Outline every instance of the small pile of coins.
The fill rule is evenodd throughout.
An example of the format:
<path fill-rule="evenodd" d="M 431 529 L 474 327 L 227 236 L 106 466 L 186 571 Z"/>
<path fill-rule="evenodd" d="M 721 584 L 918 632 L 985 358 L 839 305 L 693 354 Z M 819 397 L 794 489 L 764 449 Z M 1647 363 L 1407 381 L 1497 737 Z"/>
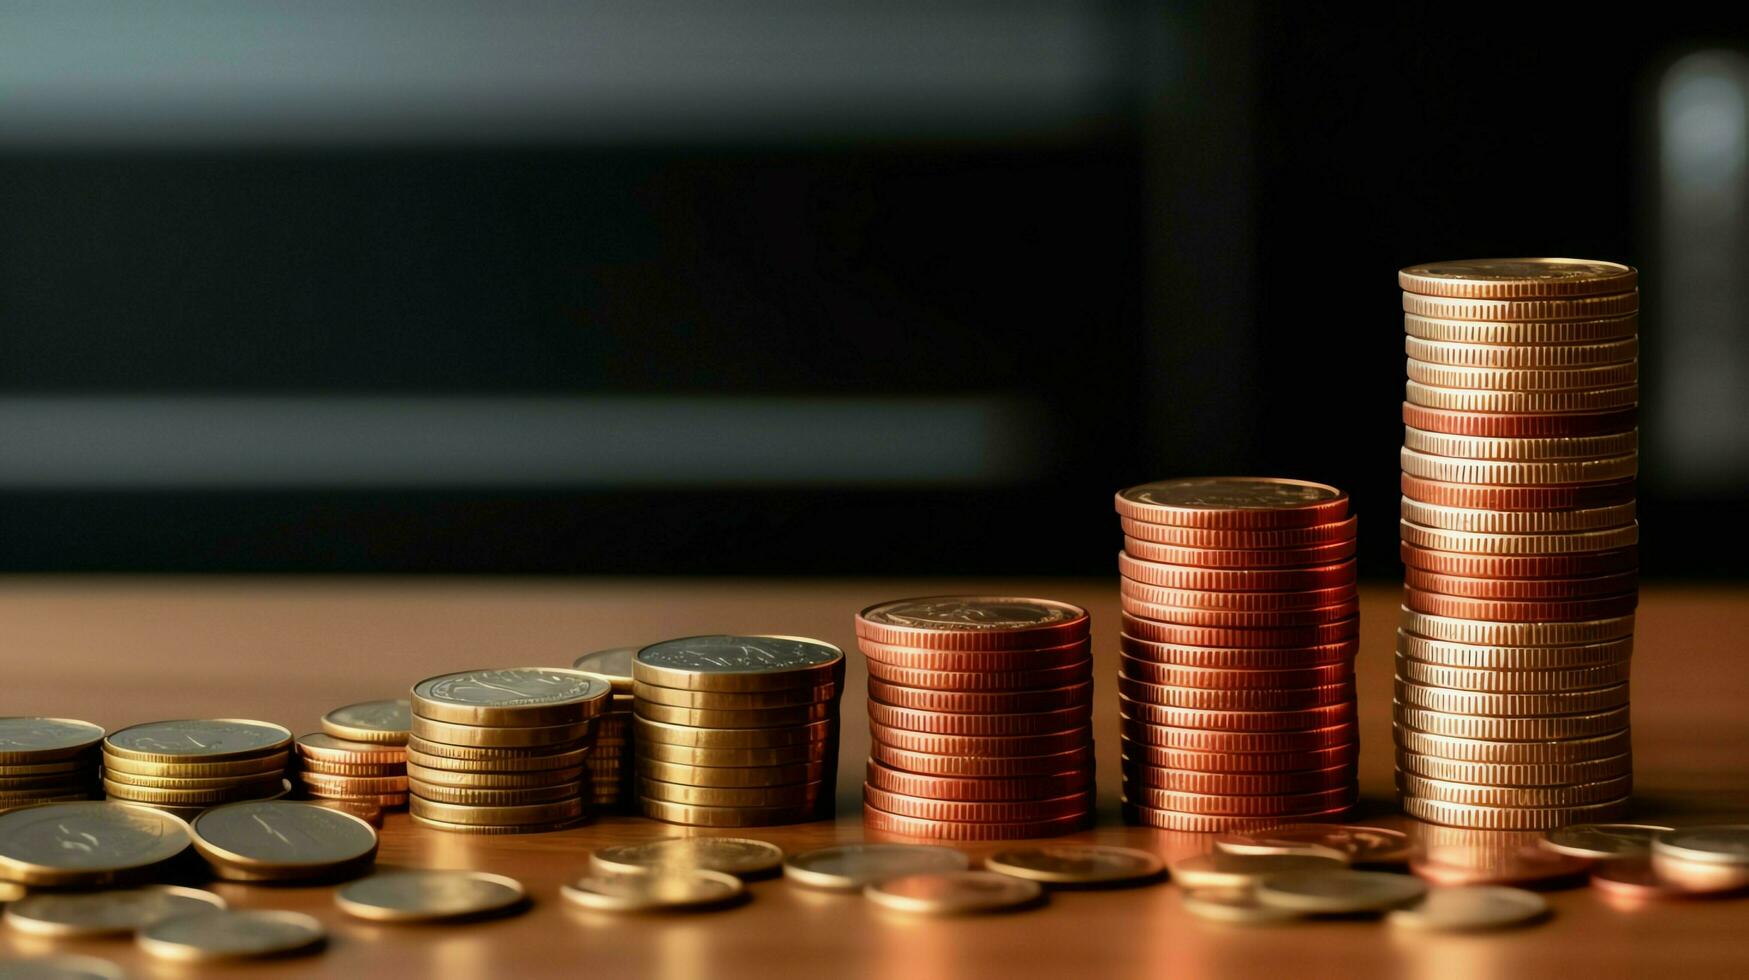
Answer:
<path fill-rule="evenodd" d="M 102 742 L 103 788 L 108 798 L 153 807 L 190 820 L 209 807 L 231 802 L 281 798 L 291 791 L 291 783 L 285 779 L 292 736 L 288 729 L 266 722 L 237 719 L 156 721 L 126 728 L 108 735 Z"/>
<path fill-rule="evenodd" d="M 534 833 L 573 826 L 593 811 L 584 763 L 593 746 L 593 723 L 607 707 L 611 688 L 605 678 L 566 668 L 530 667 L 463 671 L 421 680 L 412 690 L 411 732 L 407 746 L 410 815 L 416 824 L 454 832 L 476 834 Z"/>
<path fill-rule="evenodd" d="M 1081 607 L 1046 599 L 991 596 L 945 596 L 884 602 L 865 609 L 855 619 L 859 648 L 867 660 L 872 744 L 864 788 L 865 825 L 872 830 L 908 836 L 957 840 L 997 840 L 1055 836 L 1085 828 L 1093 817 L 1095 772 L 1091 720 L 1090 617 Z"/>
<path fill-rule="evenodd" d="M 1356 800 L 1358 738 L 1353 670 L 1358 641 L 1358 602 L 1355 573 L 1356 519 L 1348 514 L 1348 496 L 1334 487 L 1292 479 L 1235 477 L 1167 480 L 1129 488 L 1115 495 L 1125 539 L 1119 559 L 1123 627 L 1119 690 L 1125 819 L 1162 829 L 1197 832 L 1223 831 L 1342 814 Z"/>
<path fill-rule="evenodd" d="M 1543 843 L 1544 848 L 1569 858 L 1596 862 L 1590 869 L 1590 884 L 1613 901 L 1631 906 L 1653 900 L 1718 896 L 1749 891 L 1749 825 L 1700 826 L 1681 828 L 1634 824 L 1574 825 L 1551 832 Z"/>
<path fill-rule="evenodd" d="M 611 700 L 607 709 L 596 722 L 595 746 L 586 763 L 593 780 L 594 801 L 598 809 L 605 812 L 627 809 L 635 798 L 634 785 L 636 772 L 633 724 L 633 660 L 638 647 L 619 647 L 588 653 L 576 659 L 573 668 L 606 678 L 612 686 Z"/>
<path fill-rule="evenodd" d="M 1409 372 L 1403 414 L 1401 555 L 1407 568 L 1395 687 L 1398 788 L 1406 812 L 1423 820 L 1468 828 L 1531 830 L 1620 817 L 1631 789 L 1628 676 L 1637 592 L 1637 272 L 1609 262 L 1536 258 L 1434 263 L 1400 270 Z"/>
<path fill-rule="evenodd" d="M 407 743 L 411 722 L 411 703 L 403 699 L 366 702 L 333 709 L 321 719 L 322 732 L 301 737 L 296 742 L 299 784 L 304 795 L 381 826 L 383 810 L 408 806 Z"/>
<path fill-rule="evenodd" d="M 79 720 L 33 717 L 0 717 L 0 814 L 17 807 L 52 801 L 91 799 L 99 796 L 99 746 L 105 734 L 103 727 Z"/>
<path fill-rule="evenodd" d="M 757 635 L 709 635 L 664 641 L 638 650 L 632 663 L 639 808 L 645 816 L 677 824 L 722 827 L 763 826 L 825 819 L 834 813 L 839 715 L 845 668 L 843 652 L 829 643 L 800 637 Z M 718 895 L 718 890 L 701 884 L 702 894 Z M 567 893 L 567 897 L 586 904 L 591 899 Z"/>

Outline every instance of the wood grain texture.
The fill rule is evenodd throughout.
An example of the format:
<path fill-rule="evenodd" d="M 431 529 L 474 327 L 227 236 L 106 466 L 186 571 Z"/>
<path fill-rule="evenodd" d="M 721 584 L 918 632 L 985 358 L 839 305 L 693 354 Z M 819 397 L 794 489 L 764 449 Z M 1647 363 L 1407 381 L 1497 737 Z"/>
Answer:
<path fill-rule="evenodd" d="M 351 920 L 332 907 L 330 887 L 213 886 L 237 907 L 292 908 L 315 914 L 333 931 L 330 949 L 316 957 L 212 970 L 176 971 L 145 961 L 125 942 L 44 943 L 0 929 L 0 953 L 18 955 L 58 948 L 110 957 L 137 975 L 516 977 L 564 976 L 957 978 L 975 976 L 1355 976 L 1741 975 L 1749 960 L 1748 899 L 1617 909 L 1585 888 L 1551 893 L 1555 919 L 1539 928 L 1473 938 L 1398 934 L 1378 923 L 1334 922 L 1265 929 L 1222 927 L 1186 917 L 1174 886 L 1056 893 L 1047 907 L 1012 915 L 964 920 L 909 919 L 848 896 L 811 892 L 776 880 L 754 883 L 750 903 L 725 912 L 682 917 L 618 917 L 572 910 L 557 896 L 560 882 L 583 871 L 593 847 L 685 832 L 638 818 L 613 817 L 573 831 L 532 837 L 475 839 L 416 829 L 395 813 L 382 834 L 381 865 L 484 869 L 519 877 L 536 901 L 519 917 L 455 927 L 387 927 Z M 1093 612 L 1102 822 L 1079 838 L 1151 848 L 1171 859 L 1206 849 L 1206 838 L 1125 827 L 1116 819 L 1116 582 L 459 581 L 419 580 L 20 579 L 0 584 L 1 713 L 81 717 L 114 728 L 155 718 L 253 716 L 309 732 L 334 705 L 399 694 L 420 677 L 469 667 L 567 663 L 586 650 L 704 632 L 733 631 L 809 634 L 853 649 L 852 614 L 864 605 L 899 596 L 986 590 L 1043 595 L 1087 605 Z M 1633 678 L 1637 817 L 1689 823 L 1749 820 L 1749 656 L 1749 589 L 1659 586 L 1645 590 Z M 1391 796 L 1390 682 L 1397 585 L 1364 589 L 1360 691 L 1363 815 L 1399 822 Z M 853 652 L 847 685 L 837 822 L 750 832 L 792 850 L 863 839 L 857 795 L 868 743 L 863 711 L 866 673 Z"/>

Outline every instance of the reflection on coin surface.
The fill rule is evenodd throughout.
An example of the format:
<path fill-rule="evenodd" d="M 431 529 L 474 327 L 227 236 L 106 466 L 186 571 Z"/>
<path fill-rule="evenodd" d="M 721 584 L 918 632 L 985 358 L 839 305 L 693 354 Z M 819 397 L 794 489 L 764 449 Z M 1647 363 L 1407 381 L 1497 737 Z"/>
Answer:
<path fill-rule="evenodd" d="M 243 719 L 188 719 L 147 723 L 123 729 L 109 735 L 103 742 L 105 753 L 131 760 L 148 761 L 216 760 L 268 753 L 287 748 L 293 739 L 290 731 L 278 725 Z"/>
<path fill-rule="evenodd" d="M 411 703 L 406 698 L 365 702 L 346 706 L 329 711 L 322 719 L 323 731 L 337 738 L 371 743 L 404 744 L 411 726 Z"/>
<path fill-rule="evenodd" d="M 1215 839 L 1216 849 L 1235 854 L 1306 854 L 1336 858 L 1354 864 L 1397 864 L 1407 861 L 1411 849 L 1408 837 L 1403 832 L 1386 828 L 1352 825 L 1293 824 L 1261 831 L 1224 834 Z"/>
<path fill-rule="evenodd" d="M 1172 864 L 1170 870 L 1172 879 L 1184 888 L 1216 888 L 1247 887 L 1265 875 L 1294 872 L 1334 872 L 1346 870 L 1347 864 L 1340 859 L 1315 854 L 1234 854 L 1218 851 L 1183 859 Z"/>
<path fill-rule="evenodd" d="M 1279 923 L 1297 920 L 1300 916 L 1293 911 L 1260 904 L 1249 886 L 1226 888 L 1192 888 L 1182 891 L 1182 902 L 1185 910 L 1202 919 L 1223 922 L 1252 924 Z"/>
<path fill-rule="evenodd" d="M 587 653 L 577 658 L 573 665 L 574 669 L 600 675 L 609 678 L 616 692 L 629 692 L 632 686 L 633 662 L 639 647 L 628 646 L 605 649 Z"/>
<path fill-rule="evenodd" d="M 1004 849 L 986 858 L 983 865 L 991 871 L 1041 882 L 1068 884 L 1107 884 L 1153 878 L 1164 869 L 1160 857 L 1145 851 L 1108 845 L 1063 843 Z"/>
<path fill-rule="evenodd" d="M 964 853 L 952 848 L 932 845 L 888 844 L 851 844 L 818 849 L 790 856 L 784 863 L 785 878 L 813 887 L 838 890 L 859 890 L 870 884 L 905 875 L 966 870 L 971 863 Z"/>
<path fill-rule="evenodd" d="M 640 649 L 634 659 L 634 671 L 639 666 L 661 670 L 717 674 L 805 672 L 842 664 L 843 652 L 833 645 L 802 637 L 751 635 L 706 635 L 669 640 Z M 657 683 L 653 677 L 648 683 Z"/>
<path fill-rule="evenodd" d="M 1745 885 L 1741 879 L 1709 882 L 1701 878 L 1692 878 L 1682 873 L 1682 868 L 1693 868 L 1696 864 L 1653 859 L 1641 856 L 1604 860 L 1592 869 L 1589 880 L 1592 887 L 1614 899 L 1635 902 L 1658 899 L 1691 898 L 1736 891 Z M 1730 866 L 1713 865 L 1714 868 Z"/>
<path fill-rule="evenodd" d="M 7 906 L 4 919 L 10 927 L 34 934 L 67 937 L 129 933 L 168 917 L 225 909 L 226 903 L 219 896 L 203 890 L 173 886 L 157 885 L 131 889 L 85 893 L 39 893 Z"/>
<path fill-rule="evenodd" d="M 1256 510 L 1263 509 L 1294 509 L 1341 499 L 1345 495 L 1335 487 L 1304 481 L 1278 478 L 1217 477 L 1169 480 L 1135 486 L 1121 491 L 1120 498 L 1134 503 L 1168 508 Z"/>
<path fill-rule="evenodd" d="M 31 717 L 0 717 L 0 763 L 47 762 L 80 754 L 90 749 L 104 738 L 104 728 L 87 722 L 70 719 Z"/>
<path fill-rule="evenodd" d="M 1685 861 L 1739 865 L 1749 864 L 1749 825 L 1721 825 L 1684 828 L 1662 832 L 1655 837 L 1652 843 L 1652 851 L 1656 854 Z"/>
<path fill-rule="evenodd" d="M 877 624 L 949 631 L 991 631 L 1014 630 L 1078 621 L 1086 617 L 1085 611 L 1076 606 L 1044 599 L 992 596 L 941 596 L 891 601 L 866 609 L 859 615 L 866 621 Z"/>
<path fill-rule="evenodd" d="M 89 956 L 73 954 L 58 954 L 45 956 L 0 961 L 0 980 L 124 980 L 126 974 L 122 969 L 109 961 Z"/>
<path fill-rule="evenodd" d="M 744 877 L 769 874 L 781 868 L 784 857 L 783 849 L 765 841 L 732 837 L 683 837 L 604 847 L 592 853 L 591 864 L 601 871 L 611 873 L 703 869 Z"/>
<path fill-rule="evenodd" d="M 1672 828 L 1653 825 L 1621 824 L 1577 824 L 1551 831 L 1543 844 L 1552 850 L 1575 857 L 1599 859 L 1642 856 L 1650 853 L 1653 839 L 1660 833 L 1668 831 Z"/>
<path fill-rule="evenodd" d="M 182 961 L 203 961 L 274 956 L 313 950 L 324 942 L 326 934 L 319 921 L 305 914 L 278 910 L 226 910 L 164 920 L 142 929 L 136 943 L 147 953 L 163 959 Z"/>
<path fill-rule="evenodd" d="M 479 669 L 437 676 L 417 682 L 412 691 L 418 704 L 415 713 L 431 720 L 463 724 L 515 724 L 532 726 L 584 717 L 574 709 L 592 706 L 599 711 L 611 693 L 611 686 L 602 678 L 580 671 L 562 668 L 527 667 L 500 669 Z"/>
<path fill-rule="evenodd" d="M 1348 914 L 1397 908 L 1420 898 L 1427 890 L 1423 882 L 1412 876 L 1392 873 L 1344 870 L 1332 872 L 1293 872 L 1271 875 L 1260 880 L 1256 886 L 1257 899 L 1263 904 L 1310 914 Z"/>
<path fill-rule="evenodd" d="M 724 873 L 704 870 L 665 870 L 626 874 L 590 875 L 563 885 L 560 892 L 569 901 L 581 907 L 602 911 L 642 911 L 679 910 L 720 906 L 739 898 L 745 891 L 740 879 Z"/>
<path fill-rule="evenodd" d="M 1432 931 L 1459 931 L 1501 928 L 1527 923 L 1547 915 L 1549 908 L 1547 902 L 1534 892 L 1508 887 L 1479 885 L 1431 889 L 1416 905 L 1391 911 L 1387 919 L 1393 926 Z"/>
<path fill-rule="evenodd" d="M 251 801 L 220 806 L 207 810 L 192 822 L 196 848 L 210 860 L 264 870 L 321 870 L 371 855 L 377 847 L 377 835 L 367 821 L 345 812 L 295 801 Z"/>
<path fill-rule="evenodd" d="M 128 877 L 128 872 L 138 872 L 174 858 L 189 846 L 188 825 L 177 817 L 151 808 L 111 802 L 67 802 L 30 807 L 0 814 L 0 871 L 9 879 L 29 885 L 100 885 Z"/>
<path fill-rule="evenodd" d="M 507 876 L 470 871 L 418 870 L 378 873 L 349 883 L 337 890 L 335 900 L 337 906 L 351 915 L 376 921 L 397 922 L 431 921 L 482 916 L 520 906 L 527 898 L 521 882 Z"/>
<path fill-rule="evenodd" d="M 865 897 L 881 906 L 905 912 L 928 914 L 968 914 L 1012 908 L 1039 900 L 1043 890 L 1037 882 L 994 872 L 965 870 L 906 875 L 867 885 Z"/>

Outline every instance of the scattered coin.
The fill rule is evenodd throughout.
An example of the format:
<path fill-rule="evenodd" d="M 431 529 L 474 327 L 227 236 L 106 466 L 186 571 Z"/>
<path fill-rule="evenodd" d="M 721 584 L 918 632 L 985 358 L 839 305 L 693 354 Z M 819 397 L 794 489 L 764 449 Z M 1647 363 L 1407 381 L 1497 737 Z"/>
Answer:
<path fill-rule="evenodd" d="M 1428 852 L 1411 860 L 1410 871 L 1415 875 L 1440 885 L 1518 884 L 1551 881 L 1583 874 L 1590 866 L 1591 860 L 1549 850 L 1537 843 L 1499 845 L 1491 841 L 1478 841 L 1473 848 L 1447 847 L 1429 848 Z"/>
<path fill-rule="evenodd" d="M 377 873 L 351 882 L 336 891 L 335 902 L 340 909 L 355 917 L 386 922 L 424 922 L 481 917 L 512 910 L 525 904 L 527 897 L 523 886 L 515 879 L 500 875 L 471 871 L 418 870 Z"/>
<path fill-rule="evenodd" d="M 378 843 L 376 832 L 366 820 L 343 811 L 292 801 L 255 801 L 215 807 L 198 816 L 192 824 L 194 845 L 219 877 L 234 880 L 298 880 L 334 876 L 360 870 L 373 862 Z"/>
<path fill-rule="evenodd" d="M 37 893 L 8 905 L 3 916 L 8 926 L 24 932 L 59 937 L 96 936 L 129 933 L 166 918 L 227 908 L 225 901 L 211 892 L 178 886 L 155 885 L 129 889 L 83 893 Z"/>
<path fill-rule="evenodd" d="M 159 866 L 180 855 L 190 844 L 189 824 L 170 814 L 137 805 L 109 802 L 67 802 L 41 805 L 0 814 L 0 875 L 28 886 L 96 887 L 149 880 Z"/>
<path fill-rule="evenodd" d="M 1348 914 L 1383 911 L 1403 906 L 1421 897 L 1427 890 L 1425 884 L 1413 876 L 1383 872 L 1342 870 L 1338 871 L 1298 871 L 1268 875 L 1256 883 L 1257 898 L 1263 904 L 1308 914 Z"/>
<path fill-rule="evenodd" d="M 109 961 L 94 957 L 75 954 L 58 954 L 0 961 L 0 980 L 125 980 L 126 974 L 122 969 Z"/>
<path fill-rule="evenodd" d="M 870 884 L 863 891 L 869 900 L 884 907 L 910 913 L 944 915 L 970 914 L 1014 908 L 1038 901 L 1044 892 L 1038 882 L 989 871 L 962 870 L 905 875 Z"/>
<path fill-rule="evenodd" d="M 1207 920 L 1230 923 L 1257 924 L 1268 924 L 1294 921 L 1302 917 L 1296 912 L 1259 903 L 1251 887 L 1206 887 L 1185 889 L 1182 893 L 1182 903 L 1187 912 Z"/>
<path fill-rule="evenodd" d="M 906 875 L 967 870 L 970 865 L 969 857 L 954 848 L 929 845 L 887 844 L 851 844 L 823 848 L 792 855 L 784 861 L 784 878 L 811 887 L 843 891 L 860 890 L 870 884 Z"/>
<path fill-rule="evenodd" d="M 1248 887 L 1265 876 L 1288 873 L 1333 873 L 1347 870 L 1346 862 L 1333 857 L 1310 854 L 1237 854 L 1218 851 L 1209 854 L 1193 856 L 1173 863 L 1170 868 L 1171 878 L 1183 887 L 1190 889 Z"/>
<path fill-rule="evenodd" d="M 688 871 L 668 871 L 587 876 L 561 886 L 562 897 L 581 907 L 601 911 L 631 912 L 654 911 L 674 911 L 724 906 L 746 894 L 740 879 L 732 875 L 700 869 Z"/>
<path fill-rule="evenodd" d="M 1335 858 L 1356 865 L 1402 864 L 1408 860 L 1411 848 L 1408 836 L 1401 831 L 1377 827 L 1335 824 L 1291 824 L 1261 831 L 1223 834 L 1214 840 L 1216 849 L 1233 854 L 1301 854 Z"/>
<path fill-rule="evenodd" d="M 1153 879 L 1159 876 L 1164 866 L 1162 860 L 1153 853 L 1130 848 L 1095 844 L 1061 843 L 1007 849 L 996 852 L 984 860 L 985 869 L 1003 874 L 1050 884 L 1104 885 Z"/>
<path fill-rule="evenodd" d="M 1653 840 L 1659 833 L 1670 832 L 1671 828 L 1653 825 L 1625 824 L 1578 824 L 1550 831 L 1543 845 L 1560 853 L 1582 858 L 1607 859 L 1643 856 L 1650 854 Z"/>
<path fill-rule="evenodd" d="M 358 703 L 335 709 L 323 716 L 321 723 L 324 732 L 336 738 L 358 742 L 405 745 L 411 726 L 411 702 L 405 698 Z"/>
<path fill-rule="evenodd" d="M 1670 877 L 1663 873 L 1663 868 L 1646 857 L 1626 857 L 1603 861 L 1593 868 L 1590 875 L 1590 882 L 1593 887 L 1616 898 L 1634 901 L 1696 897 L 1736 890 L 1737 886 L 1713 889 L 1696 879 L 1693 884 L 1686 883 L 1679 877 Z"/>
<path fill-rule="evenodd" d="M 279 956 L 314 951 L 325 942 L 326 934 L 319 921 L 305 914 L 278 910 L 227 910 L 178 917 L 157 922 L 139 932 L 137 943 L 143 951 L 157 958 L 186 962 L 199 962 Z"/>
<path fill-rule="evenodd" d="M 614 692 L 627 695 L 633 691 L 633 662 L 639 647 L 615 647 L 596 651 L 579 656 L 574 663 L 572 668 L 606 677 L 611 682 Z"/>
<path fill-rule="evenodd" d="M 1654 854 L 1686 861 L 1738 865 L 1749 865 L 1749 825 L 1721 825 L 1684 828 L 1661 832 L 1652 840 L 1651 849 Z"/>
<path fill-rule="evenodd" d="M 1502 886 L 1475 885 L 1431 889 L 1416 905 L 1390 911 L 1386 920 L 1393 926 L 1429 931 L 1465 931 L 1501 928 L 1527 923 L 1547 916 L 1549 908 L 1545 899 L 1533 892 Z"/>
<path fill-rule="evenodd" d="M 617 874 L 699 869 L 721 872 L 743 878 L 759 877 L 777 872 L 783 865 L 784 851 L 776 845 L 760 840 L 731 837 L 677 837 L 639 843 L 607 846 L 596 850 L 591 856 L 591 864 L 602 873 Z"/>

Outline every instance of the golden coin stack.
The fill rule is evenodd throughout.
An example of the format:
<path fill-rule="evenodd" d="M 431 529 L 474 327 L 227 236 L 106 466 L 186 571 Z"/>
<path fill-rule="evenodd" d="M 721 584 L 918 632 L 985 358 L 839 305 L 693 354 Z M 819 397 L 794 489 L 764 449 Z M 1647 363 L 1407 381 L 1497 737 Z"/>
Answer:
<path fill-rule="evenodd" d="M 306 796 L 380 825 L 383 809 L 404 807 L 408 804 L 407 743 L 411 721 L 410 701 L 403 699 L 351 704 L 328 712 L 321 720 L 322 732 L 297 739 L 298 783 Z"/>
<path fill-rule="evenodd" d="M 643 815 L 681 825 L 743 827 L 805 822 L 830 817 L 834 811 L 840 699 L 844 676 L 844 653 L 832 644 L 806 638 L 768 635 L 710 635 L 670 640 L 640 649 L 633 660 L 634 710 L 639 806 Z"/>
<path fill-rule="evenodd" d="M 1358 736 L 1353 669 L 1359 628 L 1355 565 L 1356 527 L 1345 492 L 1326 485 L 1285 478 L 1223 477 L 1159 481 L 1119 491 L 1114 502 L 1126 537 L 1119 558 L 1123 628 L 1119 685 L 1126 819 L 1171 831 L 1231 831 L 1342 814 L 1356 801 Z"/>
<path fill-rule="evenodd" d="M 629 807 L 635 796 L 635 762 L 633 724 L 633 689 L 632 664 L 637 647 L 620 647 L 593 652 L 579 657 L 573 665 L 575 669 L 599 675 L 612 684 L 611 702 L 596 724 L 596 745 L 587 762 L 593 781 L 594 801 L 599 810 L 617 810 Z"/>
<path fill-rule="evenodd" d="M 103 788 L 110 799 L 150 806 L 190 819 L 210 807 L 225 803 L 280 798 L 291 791 L 291 783 L 285 779 L 292 737 L 290 731 L 276 724 L 243 719 L 197 719 L 145 723 L 113 732 L 102 741 Z"/>
<path fill-rule="evenodd" d="M 479 834 L 533 833 L 572 826 L 592 812 L 584 763 L 593 746 L 593 723 L 607 707 L 611 685 L 600 677 L 572 669 L 532 667 L 465 671 L 428 678 L 413 686 L 411 734 L 407 746 L 410 815 L 417 824 L 455 832 Z"/>
<path fill-rule="evenodd" d="M 35 717 L 0 717 L 0 812 L 43 802 L 92 799 L 100 796 L 98 747 L 104 736 L 104 728 L 84 721 Z"/>
<path fill-rule="evenodd" d="M 1530 258 L 1435 263 L 1401 270 L 1408 370 L 1400 527 L 1407 582 L 1397 647 L 1395 722 L 1399 789 L 1407 813 L 1429 822 L 1494 830 L 1533 830 L 1615 818 L 1625 810 L 1631 783 L 1628 680 L 1637 591 L 1637 272 L 1627 265 L 1574 259 Z"/>

